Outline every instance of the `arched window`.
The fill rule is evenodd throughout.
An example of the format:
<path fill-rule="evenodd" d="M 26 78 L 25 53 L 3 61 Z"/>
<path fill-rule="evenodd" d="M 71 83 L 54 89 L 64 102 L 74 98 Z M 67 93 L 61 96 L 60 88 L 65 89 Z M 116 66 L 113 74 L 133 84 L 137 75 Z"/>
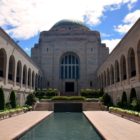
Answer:
<path fill-rule="evenodd" d="M 14 81 L 15 67 L 15 59 L 13 55 L 11 57 L 10 55 L 9 62 L 9 66 L 8 75 L 8 79 Z"/>
<path fill-rule="evenodd" d="M 0 77 L 4 78 L 5 76 L 6 68 L 6 64 L 7 58 L 6 53 L 4 49 L 0 49 Z"/>
<path fill-rule="evenodd" d="M 112 64 L 110 69 L 111 77 L 111 84 L 114 84 L 114 69 Z"/>
<path fill-rule="evenodd" d="M 25 84 L 26 84 L 27 74 L 27 69 L 26 65 L 24 65 L 23 70 L 23 79 L 22 83 Z"/>
<path fill-rule="evenodd" d="M 130 48 L 128 52 L 128 61 L 129 73 L 129 77 L 132 77 L 136 76 L 136 70 L 135 57 L 135 53 L 133 49 L 134 48 Z"/>
<path fill-rule="evenodd" d="M 119 65 L 118 61 L 115 61 L 115 81 L 118 82 L 120 81 L 120 76 L 119 69 Z"/>
<path fill-rule="evenodd" d="M 22 82 L 21 81 L 21 72 L 22 66 L 20 61 L 18 61 L 17 66 L 16 81 L 18 83 Z"/>
<path fill-rule="evenodd" d="M 73 54 L 68 54 L 64 56 L 63 56 L 61 60 L 60 71 L 60 75 L 61 79 L 79 79 L 79 72 L 80 74 L 79 70 L 80 72 L 79 65 L 79 60 L 77 56 Z"/>
<path fill-rule="evenodd" d="M 126 71 L 126 60 L 124 55 L 122 56 L 121 57 L 120 63 L 121 71 L 121 78 L 122 80 L 126 80 L 127 76 Z"/>

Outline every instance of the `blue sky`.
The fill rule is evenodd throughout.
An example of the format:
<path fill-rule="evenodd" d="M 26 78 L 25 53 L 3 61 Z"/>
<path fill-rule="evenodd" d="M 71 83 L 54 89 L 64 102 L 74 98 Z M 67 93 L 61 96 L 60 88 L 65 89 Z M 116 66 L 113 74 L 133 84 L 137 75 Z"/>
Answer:
<path fill-rule="evenodd" d="M 102 41 L 104 43 L 108 46 L 111 52 L 116 45 L 125 34 L 132 26 L 140 16 L 140 0 L 82 0 L 70 0 L 72 1 L 64 0 L 58 0 L 60 1 L 52 0 L 0 0 L 0 25 L 15 41 L 19 41 L 19 45 L 30 55 L 30 51 L 34 44 L 38 42 L 39 33 L 44 30 L 48 30 L 57 22 L 64 19 L 72 20 L 76 21 L 80 21 L 87 25 L 90 29 L 99 31 L 101 35 Z"/>

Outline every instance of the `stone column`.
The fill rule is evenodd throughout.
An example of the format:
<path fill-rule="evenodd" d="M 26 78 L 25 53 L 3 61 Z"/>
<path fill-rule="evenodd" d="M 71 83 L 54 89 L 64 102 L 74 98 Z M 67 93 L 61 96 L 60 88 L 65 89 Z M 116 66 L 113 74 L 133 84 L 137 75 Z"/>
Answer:
<path fill-rule="evenodd" d="M 137 79 L 136 77 L 137 81 L 140 81 L 140 77 L 139 68 L 138 58 L 138 54 L 136 50 L 135 52 L 135 61 L 136 71 L 136 75 Z M 139 61 L 140 61 L 140 60 L 139 59 Z"/>
<path fill-rule="evenodd" d="M 22 87 L 23 75 L 23 70 L 24 66 L 21 65 L 21 72 L 20 85 L 21 89 Z"/>
<path fill-rule="evenodd" d="M 15 63 L 14 72 L 14 84 L 12 85 L 16 86 L 16 81 L 17 69 L 17 63 L 15 59 Z"/>
<path fill-rule="evenodd" d="M 28 67 L 26 70 L 26 76 L 25 81 L 26 79 L 25 84 L 25 88 L 28 88 Z"/>
<path fill-rule="evenodd" d="M 5 66 L 6 64 L 5 73 L 5 82 L 3 83 L 8 84 L 8 76 L 9 64 L 9 57 L 7 53 L 7 60 Z"/>

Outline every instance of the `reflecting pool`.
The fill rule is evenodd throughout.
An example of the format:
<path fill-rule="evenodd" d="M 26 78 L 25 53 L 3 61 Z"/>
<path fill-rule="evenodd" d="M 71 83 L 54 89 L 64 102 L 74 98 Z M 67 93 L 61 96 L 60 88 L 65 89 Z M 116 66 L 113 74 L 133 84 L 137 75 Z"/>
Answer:
<path fill-rule="evenodd" d="M 20 140 L 102 140 L 102 139 L 95 129 L 89 122 L 86 118 L 83 113 L 68 113 L 64 112 L 66 113 L 55 113 L 51 114 L 48 118 L 44 120 L 29 131 L 22 137 L 21 136 Z"/>

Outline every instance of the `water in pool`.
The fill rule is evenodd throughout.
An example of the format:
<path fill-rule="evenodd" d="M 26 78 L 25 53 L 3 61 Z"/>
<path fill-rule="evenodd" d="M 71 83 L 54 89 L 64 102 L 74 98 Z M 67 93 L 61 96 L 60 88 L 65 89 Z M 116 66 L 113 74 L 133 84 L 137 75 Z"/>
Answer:
<path fill-rule="evenodd" d="M 35 127 L 29 131 L 22 137 L 21 136 L 20 140 L 103 140 L 88 121 L 85 116 L 81 113 L 54 113 L 51 115 L 46 119 L 40 123 Z"/>

